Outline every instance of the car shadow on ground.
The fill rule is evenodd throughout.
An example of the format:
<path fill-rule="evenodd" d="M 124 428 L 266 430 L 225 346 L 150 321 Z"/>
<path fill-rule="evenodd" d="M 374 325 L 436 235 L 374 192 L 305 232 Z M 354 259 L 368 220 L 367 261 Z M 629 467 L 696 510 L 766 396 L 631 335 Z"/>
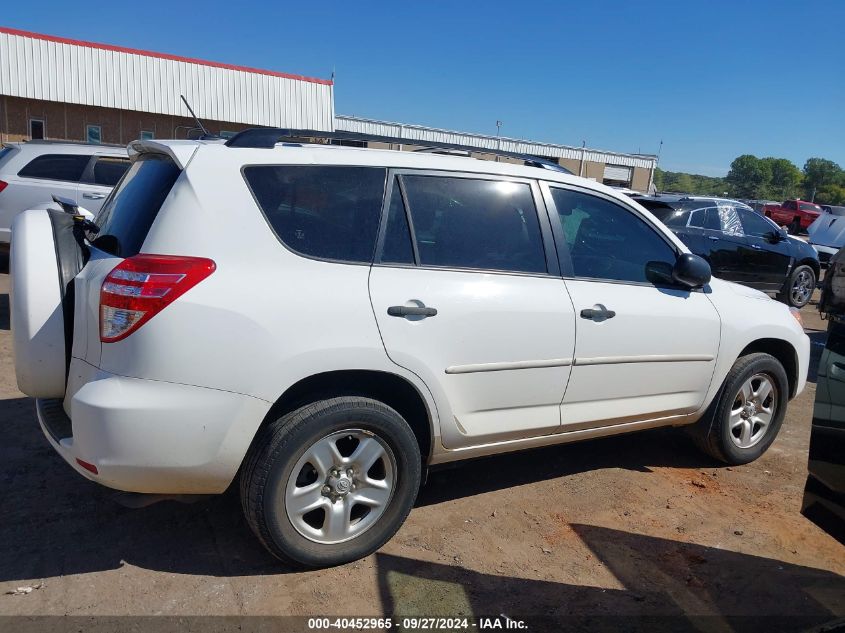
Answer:
<path fill-rule="evenodd" d="M 482 573 L 457 565 L 448 565 L 379 553 L 375 555 L 381 603 L 385 613 L 406 616 L 506 616 L 512 618 L 531 617 L 529 631 L 610 631 L 633 630 L 666 631 L 802 631 L 839 618 L 845 610 L 845 578 L 834 573 L 725 550 L 647 536 L 593 525 L 573 524 L 574 533 L 615 578 L 620 588 L 604 588 Z"/>
<path fill-rule="evenodd" d="M 227 577 L 286 573 L 290 571 L 271 559 L 251 533 L 243 517 L 235 485 L 223 495 L 208 497 L 190 504 L 168 501 L 137 509 L 126 509 L 114 501 L 115 492 L 80 477 L 52 450 L 38 427 L 31 398 L 0 400 L 0 496 L 3 500 L 3 519 L 0 526 L 0 581 L 35 579 L 116 569 L 125 563 L 162 572 Z M 454 470 L 434 472 L 419 496 L 418 507 L 495 489 L 511 487 L 569 474 L 610 467 L 645 470 L 652 466 L 691 467 L 713 464 L 698 453 L 681 433 L 669 429 L 498 456 L 463 464 L 460 478 L 453 477 Z M 496 477 L 490 477 L 490 468 L 495 468 Z"/>
<path fill-rule="evenodd" d="M 10 330 L 10 298 L 8 293 L 2 293 L 0 296 L 0 330 Z"/>

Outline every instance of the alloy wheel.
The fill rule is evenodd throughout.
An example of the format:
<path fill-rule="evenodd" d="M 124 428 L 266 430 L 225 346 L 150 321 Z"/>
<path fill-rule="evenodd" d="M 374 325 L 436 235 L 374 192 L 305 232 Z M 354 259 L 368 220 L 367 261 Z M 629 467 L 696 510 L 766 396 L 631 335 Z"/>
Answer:
<path fill-rule="evenodd" d="M 814 289 L 814 282 L 812 274 L 807 270 L 801 270 L 795 278 L 791 290 L 791 297 L 794 304 L 801 305 L 805 305 L 809 300 Z"/>
<path fill-rule="evenodd" d="M 734 402 L 729 415 L 729 431 L 732 442 L 741 449 L 751 448 L 761 441 L 775 416 L 778 398 L 777 388 L 773 380 L 768 374 L 758 373 L 746 380 L 736 395 Z"/>
<path fill-rule="evenodd" d="M 373 433 L 358 428 L 333 433 L 318 440 L 305 451 L 292 470 L 285 491 L 285 509 L 292 526 L 305 538 L 321 544 L 336 544 L 355 538 L 375 524 L 389 506 L 396 484 L 397 472 L 395 457 L 389 446 Z"/>

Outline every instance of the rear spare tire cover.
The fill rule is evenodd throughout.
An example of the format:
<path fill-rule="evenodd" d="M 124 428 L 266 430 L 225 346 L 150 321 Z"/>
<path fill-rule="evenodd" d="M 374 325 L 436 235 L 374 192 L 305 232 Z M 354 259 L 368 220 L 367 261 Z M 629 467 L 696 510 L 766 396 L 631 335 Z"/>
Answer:
<path fill-rule="evenodd" d="M 72 215 L 40 209 L 25 211 L 17 215 L 12 225 L 10 260 L 10 307 L 17 382 L 20 390 L 29 396 L 43 398 L 58 398 L 64 396 L 72 335 L 73 301 L 72 281 L 82 266 L 81 255 L 72 235 Z"/>

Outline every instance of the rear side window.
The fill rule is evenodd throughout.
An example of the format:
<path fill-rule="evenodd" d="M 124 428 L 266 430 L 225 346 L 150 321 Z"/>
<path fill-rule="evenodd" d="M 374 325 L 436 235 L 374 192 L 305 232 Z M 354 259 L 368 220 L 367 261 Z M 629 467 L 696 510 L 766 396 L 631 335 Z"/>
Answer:
<path fill-rule="evenodd" d="M 131 165 L 125 177 L 106 202 L 97 218 L 100 231 L 94 245 L 100 249 L 120 257 L 130 257 L 139 253 L 142 245 L 163 203 L 181 172 L 177 165 L 167 156 L 159 154 L 144 154 Z"/>
<path fill-rule="evenodd" d="M 47 154 L 36 157 L 18 172 L 18 176 L 32 178 L 66 181 L 71 182 L 79 182 L 86 167 L 91 159 L 91 155 L 68 154 L 64 155 L 58 154 Z"/>
<path fill-rule="evenodd" d="M 653 206 L 640 201 L 653 215 L 667 226 L 672 227 L 681 227 L 686 226 L 688 217 L 686 212 L 681 209 L 675 209 L 671 207 L 663 205 L 657 205 Z"/>
<path fill-rule="evenodd" d="M 530 273 L 547 273 L 547 268 L 537 213 L 529 184 L 513 182 L 450 177 L 402 175 L 418 252 L 420 265 L 431 266 L 497 270 Z"/>
<path fill-rule="evenodd" d="M 384 193 L 386 170 L 381 168 L 324 166 L 250 166 L 243 169 L 244 177 L 271 227 L 282 242 L 293 251 L 311 257 L 341 261 L 367 263 L 372 261 Z"/>
<path fill-rule="evenodd" d="M 111 187 L 115 186 L 125 172 L 129 169 L 130 163 L 129 159 L 101 156 L 96 158 L 92 171 L 89 177 L 85 179 L 87 183 Z"/>
<path fill-rule="evenodd" d="M 718 209 L 714 207 L 703 209 L 699 209 L 692 212 L 689 223 L 690 227 L 706 229 L 710 230 L 721 231 L 721 222 Z"/>

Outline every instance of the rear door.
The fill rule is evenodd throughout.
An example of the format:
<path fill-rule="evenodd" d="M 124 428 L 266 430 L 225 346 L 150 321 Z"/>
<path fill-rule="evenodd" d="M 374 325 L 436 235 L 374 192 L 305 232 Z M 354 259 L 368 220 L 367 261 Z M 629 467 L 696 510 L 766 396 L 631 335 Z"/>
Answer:
<path fill-rule="evenodd" d="M 776 291 L 782 288 L 793 265 L 793 259 L 790 245 L 788 239 L 774 241 L 771 236 L 778 233 L 778 228 L 766 219 L 749 210 L 737 208 L 736 211 L 740 218 L 745 235 L 746 247 L 743 252 L 743 260 L 748 268 L 748 284 L 761 290 Z"/>
<path fill-rule="evenodd" d="M 561 408 L 562 430 L 567 431 L 655 419 L 670 419 L 696 411 L 702 404 L 711 380 L 720 339 L 720 318 L 705 293 L 671 285 L 667 281 L 677 256 L 676 248 L 649 220 L 630 207 L 594 191 L 544 183 L 564 278 L 575 309 L 577 333 L 573 369 Z"/>
<path fill-rule="evenodd" d="M 128 157 L 98 154 L 92 157 L 81 179 L 78 191 L 78 204 L 95 215 L 99 212 L 106 198 L 125 172 L 129 169 L 130 163 Z"/>
<path fill-rule="evenodd" d="M 420 376 L 432 391 L 438 404 L 451 410 L 439 412 L 443 445 L 454 448 L 558 432 L 560 425 L 559 407 L 569 376 L 575 340 L 573 305 L 559 274 L 546 214 L 535 181 L 480 175 L 400 170 L 391 173 L 381 248 L 370 275 L 371 304 L 390 360 Z"/>

